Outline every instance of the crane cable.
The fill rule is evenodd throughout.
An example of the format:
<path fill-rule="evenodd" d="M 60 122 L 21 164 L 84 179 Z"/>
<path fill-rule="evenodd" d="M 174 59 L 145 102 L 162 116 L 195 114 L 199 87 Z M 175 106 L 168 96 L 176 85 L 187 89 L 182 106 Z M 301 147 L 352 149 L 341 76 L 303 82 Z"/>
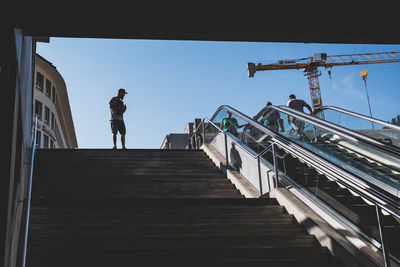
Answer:
<path fill-rule="evenodd" d="M 367 88 L 367 81 L 368 69 L 365 70 L 360 72 L 359 73 L 360 77 L 363 79 L 364 83 L 367 96 L 367 98 L 369 109 L 370 116 L 372 119 L 372 114 L 370 102 L 369 96 Z M 374 128 L 374 126 L 372 122 L 371 121 L 372 125 L 373 130 Z"/>
<path fill-rule="evenodd" d="M 363 79 L 365 87 L 367 98 L 369 110 L 370 116 L 372 119 L 372 112 L 370 103 L 369 94 L 367 88 L 367 76 L 369 71 L 368 68 L 369 64 L 367 64 L 367 69 L 363 71 L 360 71 L 359 74 L 362 79 Z M 372 122 L 372 126 L 374 129 L 374 126 Z M 365 53 L 364 50 L 363 52 Z M 359 67 L 358 65 L 357 67 Z"/>

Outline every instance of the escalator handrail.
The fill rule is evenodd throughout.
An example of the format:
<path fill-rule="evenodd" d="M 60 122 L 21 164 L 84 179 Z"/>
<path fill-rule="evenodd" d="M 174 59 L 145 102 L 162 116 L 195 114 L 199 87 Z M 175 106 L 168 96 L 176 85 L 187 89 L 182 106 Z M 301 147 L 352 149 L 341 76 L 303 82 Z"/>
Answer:
<path fill-rule="evenodd" d="M 271 107 L 275 109 L 282 112 L 291 113 L 292 116 L 301 117 L 305 121 L 315 125 L 321 128 L 332 132 L 338 135 L 352 140 L 356 139 L 373 148 L 383 152 L 397 158 L 400 158 L 400 150 L 395 149 L 391 146 L 381 142 L 373 138 L 357 132 L 348 129 L 344 127 L 313 116 L 296 110 L 286 106 L 281 106 L 277 107 L 273 106 Z M 351 136 L 353 138 L 348 138 Z"/>
<path fill-rule="evenodd" d="M 261 156 L 267 151 L 272 149 L 272 144 L 266 147 L 265 146 L 261 146 L 265 149 L 258 153 L 258 154 L 246 147 L 244 147 L 238 142 L 233 138 L 231 136 L 227 135 L 228 138 L 234 143 L 239 146 L 250 156 L 255 159 L 256 159 Z M 205 121 L 206 121 L 220 132 L 225 134 L 225 135 L 227 134 L 209 119 L 206 117 L 202 120 Z"/>
<path fill-rule="evenodd" d="M 315 115 L 323 111 L 328 109 L 333 110 L 352 116 L 378 124 L 380 124 L 386 127 L 393 129 L 397 131 L 400 131 L 400 126 L 390 123 L 377 119 L 372 117 L 372 118 L 362 114 L 345 109 L 334 106 L 323 106 L 319 108 L 312 114 Z"/>
<path fill-rule="evenodd" d="M 229 111 L 236 116 L 245 121 L 250 125 L 260 130 L 266 134 L 272 137 L 271 141 L 277 144 L 278 146 L 302 159 L 309 164 L 323 172 L 326 175 L 340 181 L 341 184 L 350 190 L 355 192 L 361 196 L 367 199 L 387 212 L 400 219 L 400 209 L 399 202 L 378 187 L 352 174 L 340 167 L 322 158 L 311 151 L 297 144 L 280 134 L 276 133 L 249 117 L 237 110 L 227 105 L 221 105 L 216 111 L 210 119 L 210 121 L 213 121 L 219 112 L 223 109 Z M 283 112 L 287 111 L 281 110 Z"/>
<path fill-rule="evenodd" d="M 327 130 L 336 134 L 339 136 L 344 137 L 351 140 L 356 142 L 360 141 L 372 148 L 383 152 L 396 158 L 400 158 L 400 150 L 396 149 L 391 146 L 384 143 L 380 142 L 375 139 L 348 129 L 339 125 L 335 124 L 302 112 L 296 110 L 285 106 L 275 106 L 271 105 L 263 108 L 258 114 L 253 117 L 256 121 L 267 109 L 274 109 L 292 116 L 299 117 L 303 120 L 311 124 L 313 124 L 323 129 Z"/>

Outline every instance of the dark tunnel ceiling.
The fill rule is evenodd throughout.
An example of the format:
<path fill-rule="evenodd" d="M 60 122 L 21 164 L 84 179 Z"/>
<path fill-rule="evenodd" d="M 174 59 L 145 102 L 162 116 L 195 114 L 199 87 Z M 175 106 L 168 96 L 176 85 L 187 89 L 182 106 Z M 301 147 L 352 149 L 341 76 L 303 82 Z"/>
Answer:
<path fill-rule="evenodd" d="M 114 5 L 110 4 L 94 8 L 89 6 L 71 6 L 62 8 L 56 5 L 49 9 L 41 9 L 39 5 L 32 8 L 16 8 L 11 10 L 8 22 L 11 27 L 23 29 L 26 35 L 49 37 L 117 38 L 130 39 L 187 40 L 222 41 L 284 42 L 317 43 L 341 43 L 400 44 L 400 36 L 397 29 L 397 16 L 390 16 L 390 9 L 386 8 L 384 16 L 378 16 L 379 10 L 368 10 L 368 14 L 358 7 L 352 10 L 348 7 L 342 10 L 330 10 L 318 8 L 309 10 L 303 7 L 297 11 L 294 6 L 288 14 L 284 8 L 278 12 L 259 12 L 259 8 L 255 5 L 250 9 L 241 10 L 241 6 L 234 7 L 230 4 L 226 10 L 208 7 L 198 8 L 185 7 L 176 8 L 171 5 L 156 8 L 135 6 L 131 7 Z"/>

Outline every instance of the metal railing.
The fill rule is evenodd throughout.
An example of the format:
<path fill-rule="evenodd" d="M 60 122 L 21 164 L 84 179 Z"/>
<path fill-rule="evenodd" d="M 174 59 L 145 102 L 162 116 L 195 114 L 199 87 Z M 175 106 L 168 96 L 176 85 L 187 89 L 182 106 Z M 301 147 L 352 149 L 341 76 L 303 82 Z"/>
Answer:
<path fill-rule="evenodd" d="M 321 128 L 329 131 L 347 139 L 354 141 L 362 141 L 365 145 L 389 155 L 399 158 L 400 156 L 400 151 L 392 146 L 381 142 L 373 138 L 357 132 L 353 131 L 341 126 L 313 116 L 307 114 L 285 106 L 273 106 L 271 105 L 261 110 L 254 118 L 259 118 L 263 113 L 269 109 L 273 109 L 277 111 L 282 112 L 295 117 L 300 117 L 304 121 L 308 123 L 316 125 Z"/>
<path fill-rule="evenodd" d="M 369 117 L 365 115 L 351 111 L 341 108 L 334 106 L 323 106 L 313 112 L 313 115 L 317 115 L 319 113 L 324 111 L 325 110 L 332 110 L 345 114 L 355 117 L 372 122 L 373 123 L 380 124 L 388 128 L 395 129 L 393 130 L 400 131 L 400 126 L 390 123 L 371 117 Z"/>
<path fill-rule="evenodd" d="M 25 226 L 24 237 L 22 261 L 22 267 L 25 267 L 26 265 L 27 246 L 28 240 L 29 221 L 30 215 L 31 198 L 32 188 L 32 183 L 34 167 L 34 161 L 36 149 L 37 135 L 38 115 L 35 115 L 34 120 L 32 147 L 31 157 L 29 178 L 28 183 L 28 194 L 26 200 L 26 211 Z"/>
<path fill-rule="evenodd" d="M 244 147 L 233 138 L 221 129 L 209 119 L 206 117 L 201 119 L 201 123 L 195 128 L 192 134 L 189 138 L 187 142 L 186 148 L 190 149 L 194 148 L 199 149 L 205 139 L 205 129 L 209 125 L 205 126 L 205 121 L 216 129 L 221 133 L 225 135 L 224 138 L 225 156 L 227 168 L 229 164 L 228 150 L 227 147 L 227 137 L 234 143 L 238 145 L 249 155 L 253 158 L 257 160 L 259 181 L 260 187 L 260 195 L 263 196 L 262 185 L 261 168 L 261 164 L 260 160 L 263 155 L 269 151 L 271 151 L 274 159 L 273 168 L 276 174 L 274 179 L 275 183 L 275 188 L 278 187 L 279 174 L 278 173 L 277 158 L 284 159 L 289 153 L 281 155 L 276 151 L 276 145 L 272 144 L 265 146 L 259 142 L 259 145 L 263 147 L 263 150 L 257 154 L 254 153 L 246 147 Z M 199 127 L 202 127 L 202 131 L 199 135 Z M 285 162 L 283 161 L 284 170 L 286 170 Z M 257 141 L 250 136 L 247 136 L 250 138 L 257 142 Z"/>
<path fill-rule="evenodd" d="M 210 120 L 208 118 L 204 118 L 202 119 L 203 129 L 203 141 L 204 139 L 205 134 L 204 130 L 205 128 L 204 124 L 205 120 L 211 125 L 215 127 L 220 133 L 224 134 L 225 157 L 226 161 L 226 166 L 229 167 L 228 144 L 227 139 L 229 138 L 231 141 L 240 147 L 249 155 L 253 158 L 257 160 L 258 171 L 258 175 L 260 186 L 260 195 L 262 196 L 263 195 L 262 186 L 262 182 L 261 165 L 260 158 L 266 153 L 271 150 L 272 150 L 273 160 L 273 167 L 275 171 L 275 184 L 274 188 L 278 187 L 278 182 L 279 178 L 277 160 L 278 155 L 276 151 L 276 145 L 273 143 L 268 146 L 267 147 L 263 146 L 263 150 L 257 154 L 251 153 L 253 152 L 249 150 L 230 136 L 216 125 Z"/>
<path fill-rule="evenodd" d="M 346 138 L 351 140 L 362 141 L 366 145 L 377 150 L 398 158 L 400 157 L 400 151 L 387 144 L 380 142 L 373 138 L 357 132 L 348 129 L 344 127 L 313 116 L 311 116 L 303 112 L 298 111 L 293 109 L 286 106 L 280 106 L 278 107 L 272 106 L 273 109 L 289 114 L 296 117 L 300 117 L 303 120 L 309 123 L 314 124 L 323 129 L 328 130 L 338 135 L 338 136 L 342 136 Z"/>
<path fill-rule="evenodd" d="M 276 148 L 278 147 L 309 165 L 332 180 L 337 182 L 341 185 L 371 202 L 375 206 L 378 224 L 378 228 L 381 241 L 381 248 L 385 266 L 390 266 L 390 260 L 382 215 L 384 211 L 400 220 L 400 207 L 398 201 L 387 194 L 378 187 L 358 177 L 322 158 L 313 152 L 291 141 L 285 137 L 275 132 L 260 124 L 255 120 L 232 108 L 226 105 L 219 107 L 210 120 L 204 117 L 202 125 L 203 129 L 203 143 L 205 139 L 205 128 L 204 121 L 206 120 L 219 130 L 217 131 L 224 132 L 219 127 L 212 122 L 219 112 L 223 109 L 227 110 L 253 127 L 261 131 L 271 137 L 271 144 L 258 154 L 249 152 L 247 148 L 233 138 L 228 137 L 233 141 L 259 162 L 260 157 L 272 148 L 273 150 L 273 163 L 277 186 L 279 172 L 276 160 Z M 317 119 L 306 117 L 291 109 L 272 107 L 290 116 L 300 117 L 310 123 L 314 124 L 321 128 L 328 129 L 342 136 L 345 136 L 352 140 L 359 140 L 357 135 L 354 135 L 346 129 L 342 131 L 341 127 L 336 128 Z M 225 133 L 226 161 L 228 164 L 227 141 L 228 135 Z"/>

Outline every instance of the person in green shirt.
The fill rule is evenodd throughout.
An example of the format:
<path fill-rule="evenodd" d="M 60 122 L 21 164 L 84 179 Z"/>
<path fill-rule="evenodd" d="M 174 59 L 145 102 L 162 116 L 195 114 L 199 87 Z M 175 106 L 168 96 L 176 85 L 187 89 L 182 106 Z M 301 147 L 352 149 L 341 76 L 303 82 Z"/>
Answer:
<path fill-rule="evenodd" d="M 226 132 L 228 132 L 237 137 L 238 136 L 237 131 L 237 129 L 242 127 L 245 125 L 239 125 L 237 120 L 236 119 L 232 117 L 232 113 L 228 111 L 227 112 L 227 117 L 222 119 L 221 124 L 222 122 L 222 130 Z"/>

